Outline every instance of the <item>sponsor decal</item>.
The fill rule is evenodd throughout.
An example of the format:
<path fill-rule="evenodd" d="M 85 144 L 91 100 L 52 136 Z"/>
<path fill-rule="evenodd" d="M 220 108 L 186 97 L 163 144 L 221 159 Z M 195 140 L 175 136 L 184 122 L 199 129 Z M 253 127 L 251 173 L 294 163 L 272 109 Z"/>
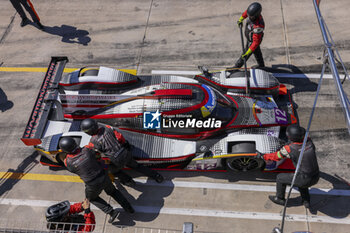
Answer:
<path fill-rule="evenodd" d="M 277 132 L 273 130 L 268 130 L 266 135 L 268 136 L 277 137 L 278 137 L 278 132 Z"/>
<path fill-rule="evenodd" d="M 274 109 L 276 106 L 277 105 L 273 102 L 266 102 L 258 100 L 255 102 L 255 103 L 257 107 L 263 108 L 266 109 Z"/>
<path fill-rule="evenodd" d="M 204 159 L 206 160 L 201 160 L 193 162 L 190 163 L 186 168 L 186 169 L 191 170 L 210 170 L 214 169 L 218 167 L 218 164 L 217 159 Z"/>
<path fill-rule="evenodd" d="M 194 118 L 190 115 L 184 115 L 180 114 L 167 116 L 163 116 L 161 120 L 161 114 L 158 109 L 156 112 L 143 112 L 143 129 L 158 129 L 163 128 L 167 129 L 174 128 L 201 128 L 210 129 L 221 128 L 222 122 L 214 118 L 202 119 L 198 119 Z"/>
<path fill-rule="evenodd" d="M 55 70 L 55 64 L 51 64 L 48 70 L 46 79 L 44 81 L 41 88 L 35 104 L 33 110 L 31 117 L 28 123 L 24 133 L 23 138 L 31 138 L 35 137 L 37 124 L 40 122 L 42 110 L 44 104 L 44 100 L 47 95 L 47 90 L 51 83 L 51 79 Z"/>
<path fill-rule="evenodd" d="M 146 129 L 159 129 L 161 125 L 161 123 L 160 119 L 161 113 L 160 114 L 158 109 L 156 112 L 144 112 L 143 117 L 143 127 Z"/>
<path fill-rule="evenodd" d="M 120 101 L 130 98 L 134 97 L 136 96 L 126 95 L 122 95 L 124 96 L 118 95 L 96 95 L 86 94 L 72 95 L 60 94 L 60 98 L 61 102 L 68 105 L 68 106 L 72 106 L 82 104 L 88 104 L 93 105 L 98 104 L 102 104 L 106 105 Z"/>
<path fill-rule="evenodd" d="M 209 118 L 205 120 L 198 120 L 194 118 L 182 119 L 170 119 L 172 118 L 167 119 L 163 118 L 163 123 L 162 127 L 165 128 L 212 128 L 221 128 L 221 126 L 222 122 L 219 120 L 214 119 L 216 118 Z"/>

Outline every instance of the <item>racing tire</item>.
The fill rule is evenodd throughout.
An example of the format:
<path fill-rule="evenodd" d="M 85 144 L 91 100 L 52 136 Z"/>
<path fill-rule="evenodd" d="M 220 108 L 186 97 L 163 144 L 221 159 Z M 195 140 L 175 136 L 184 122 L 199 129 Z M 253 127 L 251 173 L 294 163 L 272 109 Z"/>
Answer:
<path fill-rule="evenodd" d="M 226 159 L 226 162 L 225 160 L 227 170 L 229 170 L 237 172 L 244 172 L 251 171 L 259 169 L 264 166 L 264 160 L 256 158 L 257 157 L 251 156 L 236 156 L 238 157 L 234 157 Z"/>

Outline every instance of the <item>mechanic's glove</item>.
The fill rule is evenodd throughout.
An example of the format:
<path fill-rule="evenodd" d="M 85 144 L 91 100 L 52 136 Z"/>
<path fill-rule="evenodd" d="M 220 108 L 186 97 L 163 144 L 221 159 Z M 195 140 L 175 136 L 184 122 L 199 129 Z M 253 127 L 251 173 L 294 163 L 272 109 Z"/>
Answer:
<path fill-rule="evenodd" d="M 253 51 L 249 48 L 246 53 L 245 53 L 241 56 L 242 58 L 243 59 L 247 57 L 245 56 L 249 56 L 252 52 Z"/>
<path fill-rule="evenodd" d="M 82 207 L 85 212 L 86 213 L 90 213 L 91 212 L 90 207 L 90 203 L 88 199 L 86 198 L 82 203 Z"/>
<path fill-rule="evenodd" d="M 237 22 L 237 25 L 240 27 L 242 27 L 244 18 L 241 16 Z"/>
<path fill-rule="evenodd" d="M 260 153 L 262 152 L 256 151 L 256 154 L 257 152 L 256 158 L 264 160 L 264 154 Z"/>

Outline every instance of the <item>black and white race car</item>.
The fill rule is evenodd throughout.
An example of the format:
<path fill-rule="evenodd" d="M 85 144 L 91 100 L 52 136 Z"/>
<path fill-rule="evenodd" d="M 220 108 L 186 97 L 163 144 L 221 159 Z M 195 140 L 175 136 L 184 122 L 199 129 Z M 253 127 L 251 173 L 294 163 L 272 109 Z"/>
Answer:
<path fill-rule="evenodd" d="M 144 164 L 156 168 L 198 170 L 213 170 L 228 169 L 236 171 L 246 171 L 260 168 L 277 171 L 289 171 L 295 169 L 288 159 L 272 165 L 256 158 L 256 152 L 269 153 L 277 150 L 282 146 L 281 129 L 297 122 L 289 92 L 271 73 L 257 69 L 249 69 L 250 95 L 244 94 L 246 79 L 242 71 L 208 73 L 191 77 L 186 77 L 163 75 L 135 75 L 107 67 L 83 68 L 67 74 L 63 72 L 68 59 L 64 57 L 53 57 L 49 66 L 22 139 L 26 145 L 33 146 L 42 156 L 42 163 L 55 166 L 60 166 L 65 155 L 57 146 L 61 137 L 72 136 L 81 147 L 88 144 L 90 136 L 79 130 L 82 119 L 92 118 L 103 124 L 109 124 L 121 132 L 131 145 L 135 159 Z"/>

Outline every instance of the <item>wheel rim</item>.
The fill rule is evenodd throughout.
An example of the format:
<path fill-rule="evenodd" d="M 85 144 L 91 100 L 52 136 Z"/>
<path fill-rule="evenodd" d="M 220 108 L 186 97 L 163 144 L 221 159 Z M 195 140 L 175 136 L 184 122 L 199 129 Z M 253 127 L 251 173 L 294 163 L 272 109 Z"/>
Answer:
<path fill-rule="evenodd" d="M 253 170 L 259 167 L 259 164 L 257 160 L 253 158 L 247 157 L 242 157 L 238 158 L 234 158 L 229 161 L 227 163 L 231 170 L 246 171 Z"/>

